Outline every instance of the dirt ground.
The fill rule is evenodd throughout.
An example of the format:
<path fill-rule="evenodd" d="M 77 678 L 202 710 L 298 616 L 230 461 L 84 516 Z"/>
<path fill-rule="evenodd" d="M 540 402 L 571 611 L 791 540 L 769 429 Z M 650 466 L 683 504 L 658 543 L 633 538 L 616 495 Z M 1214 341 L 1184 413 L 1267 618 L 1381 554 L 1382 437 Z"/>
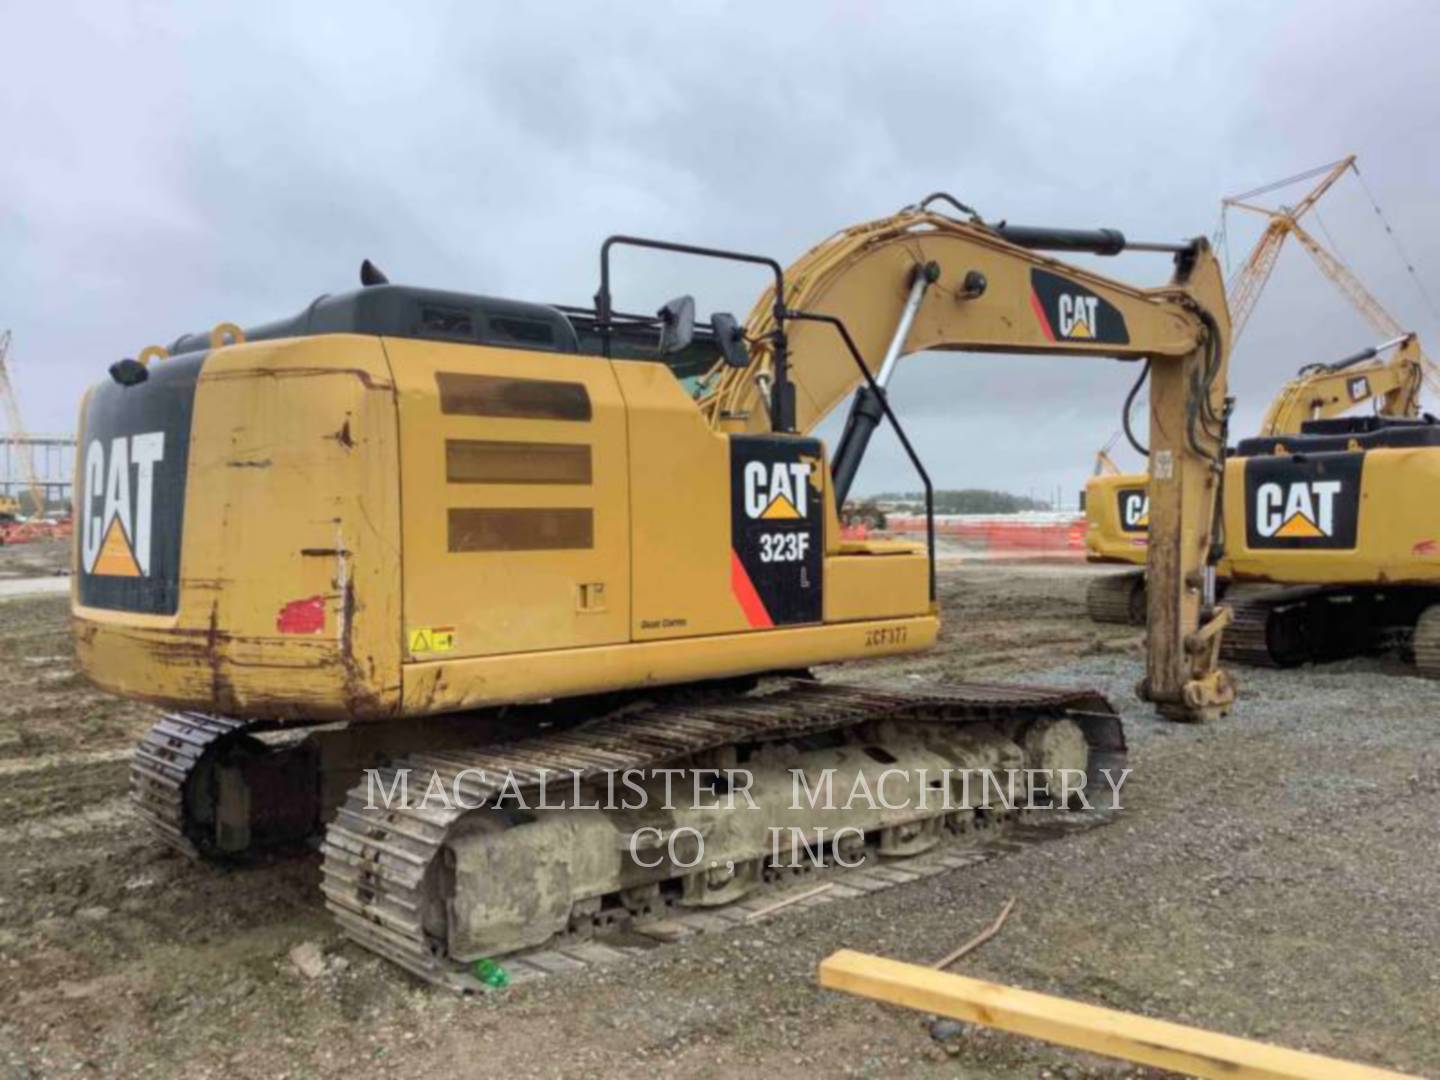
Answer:
<path fill-rule="evenodd" d="M 1244 696 L 1231 717 L 1202 729 L 1157 722 L 1130 691 L 1143 666 L 1135 632 L 1089 625 L 1083 614 L 1084 568 L 947 564 L 941 578 L 946 624 L 942 648 L 920 658 L 847 667 L 846 680 L 1009 680 L 1095 684 L 1126 713 L 1134 771 L 1118 821 L 1104 828 L 879 893 L 660 948 L 621 964 L 467 999 L 432 990 L 340 939 L 317 899 L 318 855 L 235 869 L 191 865 L 137 832 L 125 799 L 127 749 L 149 723 L 148 710 L 93 691 L 73 669 L 62 595 L 0 601 L 0 1075 L 312 1076 L 397 1075 L 600 1076 L 632 1073 L 1004 1077 L 1119 1077 L 1157 1074 L 964 1025 L 939 1041 L 923 1015 L 817 990 L 816 964 L 840 946 L 925 963 L 987 925 L 1008 897 L 1019 898 L 1004 932 L 957 968 L 968 974 L 1405 1070 L 1440 1076 L 1437 828 L 1440 824 L 1440 685 L 1410 677 L 1397 661 L 1373 660 L 1292 672 L 1240 672 Z M 306 941 L 323 950 L 325 973 L 307 978 L 287 957 Z"/>
<path fill-rule="evenodd" d="M 0 546 L 0 580 L 19 578 L 30 578 L 60 575 L 68 572 L 70 557 L 70 546 L 67 540 L 54 540 Z"/>

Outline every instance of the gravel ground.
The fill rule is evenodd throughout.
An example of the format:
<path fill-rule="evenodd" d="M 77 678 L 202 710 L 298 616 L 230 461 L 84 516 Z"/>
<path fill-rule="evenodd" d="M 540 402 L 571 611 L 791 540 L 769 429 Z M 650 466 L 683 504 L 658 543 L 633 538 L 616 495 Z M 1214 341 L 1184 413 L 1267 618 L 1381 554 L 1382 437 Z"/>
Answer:
<path fill-rule="evenodd" d="M 1436 829 L 1440 806 L 1440 685 L 1409 677 L 1398 663 L 1374 660 L 1292 672 L 1241 671 L 1242 699 L 1231 717 L 1202 729 L 1154 721 L 1131 691 L 1142 667 L 1136 634 L 1085 622 L 1083 570 L 948 565 L 941 578 L 947 626 L 942 647 L 922 657 L 846 667 L 844 679 L 911 682 L 970 679 L 1089 683 L 1107 692 L 1125 714 L 1132 752 L 1124 810 L 1110 826 L 895 889 L 660 948 L 620 965 L 468 1000 L 429 990 L 339 938 L 316 900 L 317 860 L 300 857 L 232 870 L 186 864 L 137 834 L 124 799 L 124 751 L 148 720 L 145 710 L 91 691 L 70 667 L 62 597 L 0 604 L 0 674 L 7 687 L 0 723 L 0 1009 L 0 1075 L 390 1075 L 462 1070 L 520 1077 L 630 1075 L 640 1068 L 667 1074 L 1062 1077 L 1159 1075 L 965 1025 L 936 1040 L 924 1016 L 816 989 L 815 965 L 840 946 L 921 962 L 945 953 L 989 923 L 1007 898 L 1019 898 L 1004 932 L 957 967 L 968 974 L 1428 1075 L 1440 1075 Z M 287 956 L 307 941 L 322 951 L 324 974 L 303 976 Z"/>

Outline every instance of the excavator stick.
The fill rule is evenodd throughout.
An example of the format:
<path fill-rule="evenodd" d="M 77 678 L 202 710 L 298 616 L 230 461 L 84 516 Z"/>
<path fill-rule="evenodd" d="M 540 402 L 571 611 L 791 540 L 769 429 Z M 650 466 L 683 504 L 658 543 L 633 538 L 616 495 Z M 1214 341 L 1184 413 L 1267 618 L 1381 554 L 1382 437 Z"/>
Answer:
<path fill-rule="evenodd" d="M 1224 470 L 1225 408 L 1205 418 L 1216 361 L 1207 347 L 1176 362 L 1151 364 L 1149 505 L 1150 525 L 1146 574 L 1147 626 L 1147 672 L 1140 691 L 1170 720 L 1206 721 L 1227 710 L 1236 693 L 1232 679 L 1218 665 L 1219 634 L 1229 614 L 1215 609 L 1214 531 Z M 1204 396 L 1196 395 L 1194 387 L 1207 387 Z M 1218 341 L 1211 348 L 1224 349 Z"/>

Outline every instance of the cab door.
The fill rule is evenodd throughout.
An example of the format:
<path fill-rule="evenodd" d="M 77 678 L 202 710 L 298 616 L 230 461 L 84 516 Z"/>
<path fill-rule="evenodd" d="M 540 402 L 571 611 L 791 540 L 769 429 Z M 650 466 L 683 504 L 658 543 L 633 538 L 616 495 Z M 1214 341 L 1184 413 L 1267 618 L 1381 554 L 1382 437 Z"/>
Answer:
<path fill-rule="evenodd" d="M 604 358 L 402 339 L 385 339 L 399 403 L 405 645 L 409 661 L 444 660 L 610 644 L 629 639 L 630 580 L 628 471 L 624 404 L 610 363 Z"/>

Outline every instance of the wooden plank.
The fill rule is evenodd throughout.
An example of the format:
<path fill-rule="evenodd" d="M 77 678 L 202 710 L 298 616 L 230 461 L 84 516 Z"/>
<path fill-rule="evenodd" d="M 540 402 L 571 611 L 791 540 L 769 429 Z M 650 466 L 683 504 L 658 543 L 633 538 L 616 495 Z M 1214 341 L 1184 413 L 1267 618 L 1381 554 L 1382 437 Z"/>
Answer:
<path fill-rule="evenodd" d="M 820 986 L 983 1025 L 1114 1058 L 1199 1077 L 1232 1080 L 1310 1080 L 1322 1076 L 1330 1080 L 1393 1080 L 1403 1074 L 1069 1000 L 843 949 L 826 958 L 819 967 Z"/>

